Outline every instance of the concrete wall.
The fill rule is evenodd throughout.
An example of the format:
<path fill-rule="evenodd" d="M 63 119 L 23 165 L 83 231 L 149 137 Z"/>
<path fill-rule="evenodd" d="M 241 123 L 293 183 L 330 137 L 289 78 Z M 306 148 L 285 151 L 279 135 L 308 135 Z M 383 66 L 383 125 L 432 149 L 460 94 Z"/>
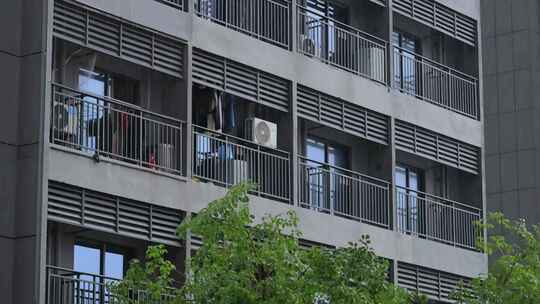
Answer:
<path fill-rule="evenodd" d="M 2 165 L 0 176 L 0 200 L 2 204 L 2 211 L 0 215 L 0 272 L 0 289 L 3 303 L 36 303 L 40 293 L 40 272 L 42 240 L 41 235 L 42 222 L 41 213 L 41 191 L 42 121 L 43 108 L 42 103 L 45 83 L 44 74 L 46 20 L 45 15 L 48 1 L 40 0 L 9 0 L 0 2 L 0 19 L 2 23 L 0 30 L 0 64 L 3 68 L 0 74 L 0 88 L 3 108 L 0 112 L 0 158 Z"/>
<path fill-rule="evenodd" d="M 540 156 L 539 152 L 540 142 L 540 104 L 537 99 L 540 94 L 540 75 L 538 62 L 539 42 L 539 2 L 534 0 L 482 0 L 483 38 L 484 51 L 483 58 L 485 68 L 483 72 L 485 101 L 486 165 L 487 202 L 489 211 L 502 211 L 511 218 L 525 218 L 531 223 L 540 223 Z"/>
<path fill-rule="evenodd" d="M 400 120 L 406 121 L 476 146 L 483 146 L 483 121 L 476 121 L 406 95 L 374 82 L 331 67 L 311 58 L 261 42 L 248 36 L 160 4 L 154 1 L 140 0 L 80 0 L 80 2 L 129 20 L 188 41 L 189 47 L 197 47 L 290 80 L 295 84 L 299 83 Z M 197 211 L 209 201 L 222 194 L 223 190 L 210 185 L 162 176 L 158 177 L 152 173 L 104 162 L 95 164 L 91 159 L 54 150 L 48 159 L 50 167 L 49 178 L 93 189 L 160 204 L 189 211 Z M 451 258 L 440 268 L 432 258 L 442 255 L 437 250 L 447 250 L 441 245 L 415 239 L 412 246 L 405 244 L 411 240 L 399 241 L 404 238 L 391 231 L 381 232 L 372 227 L 337 218 L 324 218 L 324 214 L 305 214 L 307 222 L 331 222 L 341 227 L 340 231 L 327 234 L 308 225 L 304 227 L 310 237 L 319 242 L 341 245 L 358 237 L 361 230 L 378 235 L 380 240 L 392 240 L 388 242 L 381 241 L 376 249 L 383 256 L 402 259 L 400 251 L 406 261 L 420 265 L 462 274 L 476 275 L 486 268 L 482 261 L 483 256 L 459 249 L 451 252 L 456 256 L 478 262 L 477 267 L 457 270 L 459 263 Z M 388 180 L 393 174 L 392 160 L 394 147 L 382 152 L 356 139 L 352 145 L 359 154 L 352 157 L 352 163 L 357 170 L 366 170 L 376 176 L 377 163 L 382 163 L 384 168 L 380 175 Z M 275 206 L 287 206 L 271 202 L 263 201 L 268 211 L 285 209 Z M 342 134 L 335 139 L 344 142 L 350 140 Z M 427 254 L 420 253 L 420 245 L 430 248 L 424 250 Z M 482 180 L 480 176 L 478 188 L 482 189 Z M 458 190 L 454 190 L 456 197 L 462 196 Z M 355 10 L 363 9 L 355 2 Z M 353 19 L 357 24 L 361 27 L 361 21 Z M 307 211 L 299 208 L 299 214 Z M 335 136 L 335 132 L 325 136 Z M 375 12 L 379 8 L 371 7 Z M 179 201 L 180 197 L 187 200 Z"/>

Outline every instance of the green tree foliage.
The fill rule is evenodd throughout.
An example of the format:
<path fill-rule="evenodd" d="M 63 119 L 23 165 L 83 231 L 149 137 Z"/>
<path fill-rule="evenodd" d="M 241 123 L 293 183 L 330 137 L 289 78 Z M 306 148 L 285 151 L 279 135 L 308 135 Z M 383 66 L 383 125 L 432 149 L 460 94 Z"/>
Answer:
<path fill-rule="evenodd" d="M 164 245 L 158 245 L 154 246 L 149 246 L 146 252 L 145 262 L 143 263 L 136 259 L 131 261 L 127 272 L 123 280 L 119 282 L 108 282 L 110 294 L 115 296 L 111 300 L 112 303 L 126 304 L 153 303 L 179 303 L 181 298 L 178 290 L 174 288 L 174 281 L 172 277 L 175 267 L 173 263 L 165 258 L 167 251 Z"/>
<path fill-rule="evenodd" d="M 489 272 L 486 276 L 473 280 L 471 288 L 462 288 L 456 293 L 455 298 L 458 303 L 471 304 L 540 304 L 540 227 L 536 225 L 529 228 L 523 220 L 509 220 L 500 213 L 489 214 L 488 224 L 481 226 L 492 232 L 487 242 L 481 242 L 481 247 L 493 260 L 490 266 Z"/>
<path fill-rule="evenodd" d="M 225 197 L 211 203 L 193 219 L 185 221 L 179 228 L 179 235 L 184 236 L 188 231 L 202 238 L 203 244 L 189 262 L 188 279 L 181 292 L 197 303 L 227 304 L 231 303 L 246 304 L 256 303 L 321 304 L 391 304 L 410 303 L 407 293 L 387 281 L 388 263 L 377 257 L 369 247 L 369 238 L 363 237 L 358 244 L 351 244 L 346 248 L 331 250 L 318 247 L 303 249 L 297 240 L 302 236 L 297 227 L 298 219 L 293 211 L 281 216 L 267 216 L 257 223 L 251 214 L 248 205 L 248 193 L 251 186 L 247 184 L 241 184 L 231 189 Z"/>
<path fill-rule="evenodd" d="M 298 241 L 301 235 L 298 229 L 298 219 L 293 211 L 281 216 L 267 216 L 257 223 L 248 208 L 248 193 L 251 188 L 249 184 L 241 184 L 231 189 L 226 196 L 213 202 L 193 218 L 185 220 L 178 229 L 178 235 L 182 237 L 190 233 L 202 238 L 203 244 L 188 262 L 186 283 L 180 289 L 173 289 L 174 282 L 170 279 L 175 267 L 164 258 L 166 252 L 164 246 L 155 246 L 148 249 L 145 263 L 133 262 L 123 281 L 113 286 L 113 290 L 121 295 L 117 297 L 120 304 L 133 304 L 133 290 L 149 290 L 149 301 L 143 303 L 254 304 L 409 304 L 411 300 L 407 292 L 387 281 L 388 263 L 375 255 L 369 245 L 369 239 L 365 237 L 345 248 L 333 249 L 314 247 L 307 249 L 301 247 Z"/>

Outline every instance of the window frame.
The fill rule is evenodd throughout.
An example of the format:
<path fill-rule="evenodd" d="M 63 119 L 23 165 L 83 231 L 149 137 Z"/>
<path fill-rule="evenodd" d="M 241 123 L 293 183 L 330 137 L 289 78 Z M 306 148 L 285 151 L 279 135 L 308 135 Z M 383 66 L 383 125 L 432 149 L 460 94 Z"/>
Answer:
<path fill-rule="evenodd" d="M 307 155 L 308 145 L 310 140 L 314 141 L 317 143 L 322 143 L 324 146 L 324 159 L 323 163 L 330 166 L 349 170 L 351 162 L 350 159 L 350 147 L 325 138 L 320 137 L 315 135 L 307 134 L 305 142 L 305 154 L 307 159 L 309 160 L 309 156 Z M 335 149 L 339 149 L 343 151 L 345 155 L 345 166 L 340 166 L 334 165 L 329 163 L 329 146 Z"/>
<path fill-rule="evenodd" d="M 99 273 L 95 274 L 101 276 L 107 276 L 105 267 L 106 265 L 106 253 L 112 253 L 121 255 L 125 258 L 122 266 L 122 276 L 125 275 L 129 265 L 129 261 L 134 257 L 132 249 L 107 242 L 105 242 L 83 238 L 76 238 L 73 247 L 73 251 L 75 250 L 75 246 L 80 246 L 99 250 L 100 254 L 99 269 Z M 75 256 L 73 256 L 73 265 L 75 265 Z"/>

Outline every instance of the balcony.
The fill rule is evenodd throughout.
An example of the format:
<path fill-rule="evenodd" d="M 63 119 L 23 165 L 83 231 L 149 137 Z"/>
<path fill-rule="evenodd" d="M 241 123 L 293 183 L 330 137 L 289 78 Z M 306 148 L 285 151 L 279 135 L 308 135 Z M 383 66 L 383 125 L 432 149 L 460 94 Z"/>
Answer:
<path fill-rule="evenodd" d="M 256 185 L 253 194 L 285 202 L 290 202 L 290 157 L 288 152 L 259 145 L 247 140 L 198 126 L 194 126 L 192 131 L 194 147 L 193 162 L 193 177 L 224 187 L 230 187 L 241 182 L 249 181 Z"/>
<path fill-rule="evenodd" d="M 46 304 L 102 304 L 115 303 L 117 298 L 114 293 L 110 290 L 110 284 L 120 281 L 118 279 L 87 273 L 74 271 L 69 269 L 61 268 L 52 266 L 48 266 L 46 270 Z M 153 301 L 154 297 L 150 292 L 143 290 L 130 291 L 130 297 L 133 303 L 166 303 L 174 299 L 174 295 L 161 295 L 161 301 Z"/>
<path fill-rule="evenodd" d="M 195 0 L 195 13 L 200 17 L 269 43 L 286 49 L 290 49 L 290 9 L 291 3 L 287 0 Z"/>
<path fill-rule="evenodd" d="M 482 211 L 474 207 L 447 199 L 408 188 L 395 186 L 396 213 L 397 230 L 403 233 L 426 239 L 444 243 L 454 246 L 473 250 L 477 250 L 477 240 L 482 236 L 482 232 L 476 227 L 476 223 L 482 220 Z"/>
<path fill-rule="evenodd" d="M 399 47 L 394 46 L 394 73 L 393 86 L 402 92 L 450 110 L 475 119 L 479 119 L 478 84 L 478 79 L 441 64 L 415 53 L 411 52 Z"/>
<path fill-rule="evenodd" d="M 391 188 L 389 182 L 346 169 L 315 161 L 299 156 L 298 165 L 298 201 L 300 206 L 322 212 L 355 220 L 389 229 L 391 226 L 391 217 L 389 194 Z"/>
<path fill-rule="evenodd" d="M 387 42 L 370 34 L 338 21 L 332 18 L 314 12 L 307 9 L 303 6 L 297 6 L 297 51 L 302 54 L 319 60 L 325 63 L 386 85 L 387 65 Z"/>
<path fill-rule="evenodd" d="M 177 119 L 146 110 L 135 105 L 111 98 L 92 94 L 81 90 L 76 90 L 60 84 L 52 84 L 51 115 L 51 143 L 95 157 L 97 161 L 102 157 L 143 168 L 176 175 L 183 175 L 182 161 L 184 123 Z"/>

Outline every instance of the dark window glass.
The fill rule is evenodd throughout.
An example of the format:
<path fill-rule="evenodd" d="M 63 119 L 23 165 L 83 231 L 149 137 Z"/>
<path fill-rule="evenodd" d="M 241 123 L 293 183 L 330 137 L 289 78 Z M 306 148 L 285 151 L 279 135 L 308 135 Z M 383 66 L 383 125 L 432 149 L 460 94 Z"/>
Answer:
<path fill-rule="evenodd" d="M 348 149 L 342 146 L 331 143 L 317 138 L 311 137 L 307 139 L 306 147 L 306 156 L 310 161 L 308 161 L 309 197 L 310 205 L 314 208 L 326 211 L 336 204 L 336 193 L 340 188 L 340 181 L 344 180 L 339 178 L 338 174 L 347 174 L 341 168 L 347 168 L 348 164 Z"/>
<path fill-rule="evenodd" d="M 416 56 L 420 51 L 419 39 L 415 36 L 404 33 L 395 30 L 392 35 L 392 42 L 395 47 L 398 47 L 398 51 L 400 55 L 395 57 L 394 64 L 394 83 L 402 90 L 410 94 L 415 95 L 419 90 L 420 81 L 419 77 L 420 73 L 418 69 L 422 68 L 417 64 Z"/>
<path fill-rule="evenodd" d="M 398 227 L 402 232 L 419 233 L 419 225 L 421 224 L 419 220 L 421 213 L 419 206 L 419 197 L 423 188 L 422 182 L 423 172 L 419 169 L 403 166 L 396 166 L 395 181 L 397 189 L 396 200 L 398 219 L 397 217 Z"/>

